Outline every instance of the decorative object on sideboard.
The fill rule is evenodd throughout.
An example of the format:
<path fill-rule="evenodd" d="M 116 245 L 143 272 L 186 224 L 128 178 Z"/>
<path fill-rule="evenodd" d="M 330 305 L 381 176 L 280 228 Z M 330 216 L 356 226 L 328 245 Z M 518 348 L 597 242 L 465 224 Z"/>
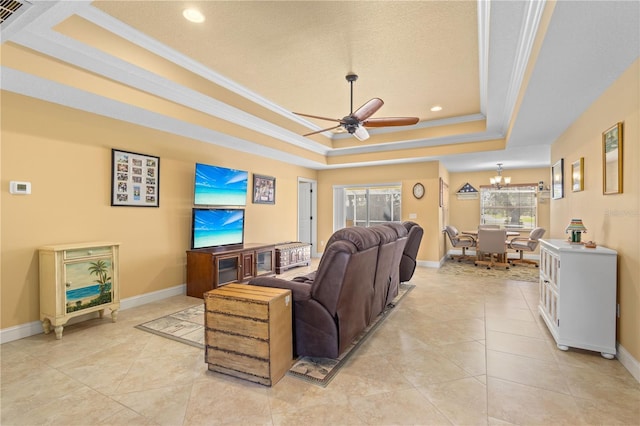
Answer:
<path fill-rule="evenodd" d="M 497 175 L 493 177 L 490 178 L 490 183 L 498 189 L 500 189 L 504 187 L 509 185 L 511 181 L 511 178 L 506 176 L 502 177 L 502 164 L 504 163 L 497 163 L 498 166 L 497 171 Z"/>
<path fill-rule="evenodd" d="M 589 242 L 585 242 L 584 245 L 586 248 L 590 248 L 593 249 L 597 247 L 597 246 L 596 242 L 592 241 L 587 241 Z"/>
<path fill-rule="evenodd" d="M 155 207 L 159 207 L 159 182 L 160 178 L 159 165 L 160 167 L 159 157 L 112 149 L 112 187 L 111 206 Z"/>
<path fill-rule="evenodd" d="M 552 199 L 560 199 L 564 197 L 564 161 L 561 157 L 552 167 L 551 174 L 552 175 L 551 196 Z"/>
<path fill-rule="evenodd" d="M 603 194 L 617 194 L 623 192 L 623 123 L 619 122 L 604 132 L 602 136 L 603 158 Z"/>
<path fill-rule="evenodd" d="M 275 177 L 253 174 L 253 203 L 258 204 L 275 204 L 275 194 L 276 186 Z"/>
<path fill-rule="evenodd" d="M 571 238 L 570 236 L 569 242 L 573 244 L 581 244 L 581 234 L 586 233 L 587 229 L 582 222 L 582 219 L 573 218 L 570 223 L 565 230 L 565 233 L 571 233 Z"/>
<path fill-rule="evenodd" d="M 580 159 L 572 163 L 572 192 L 579 192 L 584 190 L 584 159 L 582 156 Z"/>

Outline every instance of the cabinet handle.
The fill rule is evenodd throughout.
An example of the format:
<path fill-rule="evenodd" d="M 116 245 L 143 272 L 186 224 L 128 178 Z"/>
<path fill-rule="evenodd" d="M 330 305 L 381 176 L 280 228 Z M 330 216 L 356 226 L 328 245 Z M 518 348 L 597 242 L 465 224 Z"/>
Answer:
<path fill-rule="evenodd" d="M 72 282 L 66 282 L 66 284 L 65 284 L 68 289 L 72 284 Z"/>
<path fill-rule="evenodd" d="M 92 250 L 88 250 L 87 254 L 90 255 L 94 254 L 93 253 L 93 251 Z"/>
<path fill-rule="evenodd" d="M 551 282 L 548 280 L 544 280 L 544 283 L 548 283 L 547 284 Z"/>

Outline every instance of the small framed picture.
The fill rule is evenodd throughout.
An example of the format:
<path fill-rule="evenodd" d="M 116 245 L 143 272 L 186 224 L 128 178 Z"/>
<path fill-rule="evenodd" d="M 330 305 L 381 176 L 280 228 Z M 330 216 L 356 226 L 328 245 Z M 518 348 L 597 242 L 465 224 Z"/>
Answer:
<path fill-rule="evenodd" d="M 579 160 L 572 163 L 572 192 L 579 192 L 584 190 L 584 159 L 582 156 Z"/>
<path fill-rule="evenodd" d="M 552 176 L 551 197 L 553 199 L 560 199 L 564 197 L 564 161 L 565 160 L 561 159 L 552 166 L 551 172 Z"/>
<path fill-rule="evenodd" d="M 274 177 L 267 176 L 254 174 L 253 177 L 253 203 L 258 204 L 275 204 L 275 188 L 276 183 Z"/>
<path fill-rule="evenodd" d="M 112 149 L 112 187 L 111 206 L 155 207 L 159 207 L 159 181 L 160 177 L 159 168 L 160 166 L 159 157 Z"/>

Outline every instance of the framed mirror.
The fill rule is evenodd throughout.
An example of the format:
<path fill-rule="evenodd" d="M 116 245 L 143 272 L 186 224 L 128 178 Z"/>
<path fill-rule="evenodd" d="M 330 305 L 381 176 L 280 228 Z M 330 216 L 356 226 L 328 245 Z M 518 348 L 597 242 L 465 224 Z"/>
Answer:
<path fill-rule="evenodd" d="M 621 121 L 604 132 L 602 138 L 603 160 L 603 194 L 617 194 L 623 192 L 623 142 L 622 123 Z"/>
<path fill-rule="evenodd" d="M 560 159 L 552 166 L 551 175 L 552 182 L 551 189 L 551 195 L 552 199 L 560 199 L 564 197 L 564 159 Z"/>
<path fill-rule="evenodd" d="M 573 163 L 572 164 L 572 192 L 579 192 L 584 190 L 584 158 L 582 157 Z"/>

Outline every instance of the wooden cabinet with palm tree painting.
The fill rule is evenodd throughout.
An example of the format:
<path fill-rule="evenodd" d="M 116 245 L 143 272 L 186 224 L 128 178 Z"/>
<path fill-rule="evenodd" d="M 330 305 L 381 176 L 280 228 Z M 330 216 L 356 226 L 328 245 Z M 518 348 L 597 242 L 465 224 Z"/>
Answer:
<path fill-rule="evenodd" d="M 110 309 L 113 323 L 117 318 L 117 311 L 120 305 L 119 292 L 119 243 L 107 242 L 58 245 L 42 247 L 39 250 L 40 290 L 40 316 L 45 334 L 49 334 L 53 326 L 57 339 L 61 339 L 64 325 L 72 318 L 97 311 L 101 319 L 106 308 Z"/>

